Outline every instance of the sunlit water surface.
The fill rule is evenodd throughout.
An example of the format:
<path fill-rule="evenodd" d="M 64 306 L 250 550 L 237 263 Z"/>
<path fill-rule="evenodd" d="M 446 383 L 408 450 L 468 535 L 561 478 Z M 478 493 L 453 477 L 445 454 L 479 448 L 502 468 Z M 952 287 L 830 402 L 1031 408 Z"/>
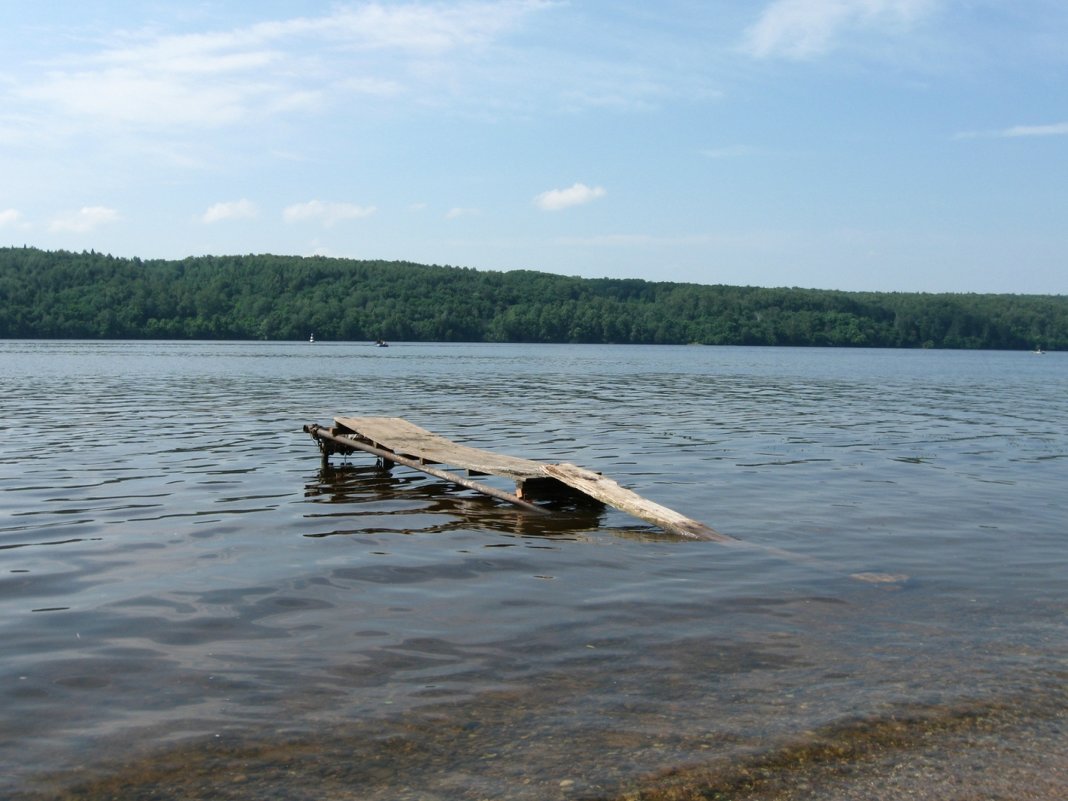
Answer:
<path fill-rule="evenodd" d="M 9 342 L 0 343 L 0 796 L 21 798 L 257 798 L 476 799 L 611 798 L 704 775 L 739 781 L 735 767 L 819 743 L 879 740 L 889 721 L 904 727 L 897 747 L 990 714 L 1055 735 L 1064 719 L 1068 648 L 1068 359 L 1064 354 L 747 348 L 364 344 Z M 366 456 L 335 457 L 325 470 L 303 423 L 329 423 L 335 414 L 399 416 L 468 444 L 547 461 L 575 461 L 745 542 L 745 547 L 679 540 L 614 510 L 570 508 L 546 520 L 402 468 L 385 474 Z M 860 571 L 896 577 L 878 584 L 850 577 Z"/>

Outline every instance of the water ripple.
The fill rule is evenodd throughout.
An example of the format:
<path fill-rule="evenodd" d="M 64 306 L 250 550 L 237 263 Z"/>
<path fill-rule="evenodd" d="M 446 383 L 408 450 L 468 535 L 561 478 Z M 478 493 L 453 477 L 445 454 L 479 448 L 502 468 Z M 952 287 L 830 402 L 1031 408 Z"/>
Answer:
<path fill-rule="evenodd" d="M 885 732 L 896 708 L 942 720 L 940 710 L 994 709 L 1008 698 L 1033 698 L 1021 722 L 1045 733 L 1042 709 L 1063 709 L 1068 591 L 1064 522 L 1068 517 L 1068 373 L 1057 353 L 1036 361 L 1017 354 L 719 348 L 550 347 L 398 344 L 387 352 L 345 344 L 0 342 L 5 414 L 0 424 L 0 760 L 15 768 L 0 780 L 0 795 L 29 799 L 196 793 L 239 799 L 314 792 L 361 798 L 620 797 L 637 786 L 652 799 L 676 778 L 699 790 L 725 764 L 793 775 L 779 755 L 814 755 L 857 720 L 862 733 Z M 301 425 L 352 414 L 399 415 L 468 444 L 599 469 L 637 491 L 744 540 L 740 547 L 678 541 L 613 509 L 572 505 L 543 518 L 399 468 L 387 474 L 359 454 L 325 468 Z M 855 572 L 907 574 L 910 580 L 873 584 L 850 579 Z"/>

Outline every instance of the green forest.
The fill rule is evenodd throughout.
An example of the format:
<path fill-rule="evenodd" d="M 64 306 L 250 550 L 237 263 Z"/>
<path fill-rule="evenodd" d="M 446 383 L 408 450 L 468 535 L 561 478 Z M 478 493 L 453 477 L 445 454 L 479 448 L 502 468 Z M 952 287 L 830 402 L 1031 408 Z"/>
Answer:
<path fill-rule="evenodd" d="M 312 331 L 319 340 L 348 341 L 371 340 L 477 342 L 757 345 L 999 349 L 1068 349 L 1068 295 L 880 293 L 656 282 L 634 279 L 587 279 L 530 271 L 491 271 L 403 262 L 264 255 L 190 257 L 182 260 L 147 260 L 23 247 L 0 249 L 0 338 L 179 339 L 307 339 Z"/>

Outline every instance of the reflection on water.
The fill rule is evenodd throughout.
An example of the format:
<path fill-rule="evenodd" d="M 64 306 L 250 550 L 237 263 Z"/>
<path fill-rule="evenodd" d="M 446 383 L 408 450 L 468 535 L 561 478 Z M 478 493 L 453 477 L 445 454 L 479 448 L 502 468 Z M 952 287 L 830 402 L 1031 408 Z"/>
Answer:
<path fill-rule="evenodd" d="M 309 518 L 333 519 L 341 528 L 304 535 L 311 537 L 380 532 L 413 533 L 432 533 L 475 528 L 523 537 L 557 537 L 575 540 L 585 532 L 604 531 L 604 505 L 583 496 L 548 500 L 540 505 L 552 511 L 552 515 L 542 515 L 505 505 L 484 496 L 470 493 L 460 494 L 443 482 L 428 479 L 421 473 L 400 468 L 388 472 L 377 466 L 354 465 L 346 461 L 341 464 L 331 464 L 319 471 L 318 480 L 305 488 L 305 497 L 333 505 L 327 511 L 307 513 Z M 664 539 L 665 535 L 657 529 L 640 529 L 634 526 L 639 535 L 651 539 Z M 401 528 L 385 526 L 392 515 L 401 521 Z M 496 543 L 494 547 L 504 547 L 509 543 Z"/>
<path fill-rule="evenodd" d="M 176 343 L 0 342 L 4 413 L 0 418 L 0 765 L 0 794 L 13 798 L 515 798 L 810 798 L 947 797 L 942 780 L 998 794 L 997 781 L 1026 781 L 1036 799 L 1064 797 L 1049 759 L 1064 759 L 1068 497 L 1068 361 L 1024 354 L 711 348 L 560 347 Z M 361 454 L 323 468 L 301 425 L 351 413 L 398 415 L 460 441 L 532 458 L 580 463 L 744 541 L 742 548 L 673 539 L 611 508 L 570 506 L 545 519 L 401 468 L 386 473 Z M 853 581 L 859 571 L 910 576 L 884 585 Z"/>

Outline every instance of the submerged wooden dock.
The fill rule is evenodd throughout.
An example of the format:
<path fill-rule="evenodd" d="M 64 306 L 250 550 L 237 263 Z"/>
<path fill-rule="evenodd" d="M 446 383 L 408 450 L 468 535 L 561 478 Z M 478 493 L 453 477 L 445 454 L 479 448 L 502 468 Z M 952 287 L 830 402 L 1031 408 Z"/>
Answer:
<path fill-rule="evenodd" d="M 397 417 L 334 417 L 334 426 L 305 425 L 303 429 L 317 441 L 325 466 L 332 454 L 349 454 L 358 450 L 377 456 L 387 468 L 400 464 L 505 501 L 537 514 L 550 514 L 549 510 L 536 504 L 536 500 L 576 493 L 614 507 L 672 533 L 693 539 L 732 542 L 737 540 L 643 497 L 600 474 L 568 463 L 554 464 L 507 455 L 463 445 Z M 502 477 L 515 482 L 515 494 L 479 482 L 474 478 L 488 475 Z"/>

